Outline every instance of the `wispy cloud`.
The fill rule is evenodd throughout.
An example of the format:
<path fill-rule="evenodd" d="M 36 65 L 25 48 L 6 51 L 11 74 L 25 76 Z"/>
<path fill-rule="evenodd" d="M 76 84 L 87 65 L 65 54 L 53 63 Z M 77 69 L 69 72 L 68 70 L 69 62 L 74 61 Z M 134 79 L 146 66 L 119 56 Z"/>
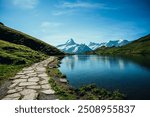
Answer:
<path fill-rule="evenodd" d="M 53 10 L 52 15 L 57 16 L 69 14 L 72 14 L 76 11 L 74 10 L 55 10 L 57 11 L 54 11 Z"/>
<path fill-rule="evenodd" d="M 79 10 L 81 9 L 86 9 L 88 10 L 91 9 L 89 10 L 94 9 L 111 10 L 116 10 L 117 8 L 107 6 L 106 4 L 102 3 L 95 3 L 89 2 L 77 1 L 75 2 L 60 2 L 59 4 L 55 5 L 56 9 L 56 11 L 55 11 L 51 14 L 57 16 L 61 15 L 72 14 L 75 12 L 81 11 Z"/>
<path fill-rule="evenodd" d="M 59 27 L 63 24 L 58 22 L 53 22 L 45 21 L 41 23 L 40 27 L 43 33 L 49 33 L 50 31 L 53 32 Z"/>
<path fill-rule="evenodd" d="M 64 2 L 61 6 L 61 7 L 68 8 L 104 8 L 105 6 L 105 4 L 99 3 L 95 3 L 81 2 L 73 2 L 75 3 L 71 2 Z"/>
<path fill-rule="evenodd" d="M 36 7 L 39 1 L 40 0 L 12 0 L 13 5 L 19 7 L 19 8 L 28 9 L 32 9 Z"/>

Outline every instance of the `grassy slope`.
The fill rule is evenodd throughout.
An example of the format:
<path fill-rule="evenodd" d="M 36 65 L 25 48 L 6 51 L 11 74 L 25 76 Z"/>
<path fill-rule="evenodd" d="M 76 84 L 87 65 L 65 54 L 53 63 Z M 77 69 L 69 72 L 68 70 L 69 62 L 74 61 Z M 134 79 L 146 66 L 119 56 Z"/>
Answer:
<path fill-rule="evenodd" d="M 110 48 L 104 47 L 98 48 L 98 49 L 94 51 L 94 53 L 99 54 L 104 54 L 119 55 L 130 55 L 139 54 L 146 55 L 150 55 L 150 34 L 146 36 L 134 41 L 131 43 L 125 46 L 121 47 L 114 47 Z"/>
<path fill-rule="evenodd" d="M 61 52 L 61 51 L 54 47 L 44 42 L 33 37 L 21 32 L 10 28 L 6 26 L 0 25 L 0 40 L 2 40 L 17 44 L 23 45 L 29 47 L 34 50 L 39 51 L 48 55 L 56 55 L 65 54 Z"/>
<path fill-rule="evenodd" d="M 0 80 L 2 80 L 8 78 L 12 76 L 24 67 L 27 66 L 31 65 L 31 64 L 47 58 L 49 54 L 50 55 L 57 55 L 64 54 L 56 48 L 50 45 L 35 38 L 21 32 L 10 28 L 0 24 Z"/>
<path fill-rule="evenodd" d="M 19 45 L 8 42 L 0 40 L 0 80 L 5 79 L 3 78 L 7 78 L 11 76 L 12 76 L 22 68 L 26 66 L 30 65 L 35 62 L 37 62 L 41 60 L 46 59 L 47 55 L 41 53 L 33 50 L 25 46 L 21 45 Z"/>

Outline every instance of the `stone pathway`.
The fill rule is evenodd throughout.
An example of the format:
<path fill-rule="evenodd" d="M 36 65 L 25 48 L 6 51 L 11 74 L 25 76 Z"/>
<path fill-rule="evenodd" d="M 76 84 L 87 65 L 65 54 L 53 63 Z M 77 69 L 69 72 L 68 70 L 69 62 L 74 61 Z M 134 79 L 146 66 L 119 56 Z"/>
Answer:
<path fill-rule="evenodd" d="M 47 74 L 46 73 L 46 67 L 48 64 L 50 62 L 54 60 L 54 57 L 50 57 L 50 58 L 41 62 L 35 64 L 27 68 L 24 68 L 21 72 L 17 73 L 15 77 L 11 78 L 11 85 L 7 88 L 9 89 L 6 96 L 2 99 L 5 100 L 36 100 L 38 97 L 39 93 L 42 93 L 48 95 L 53 95 L 55 93 L 53 89 L 52 91 L 50 84 L 48 82 L 49 78 Z"/>

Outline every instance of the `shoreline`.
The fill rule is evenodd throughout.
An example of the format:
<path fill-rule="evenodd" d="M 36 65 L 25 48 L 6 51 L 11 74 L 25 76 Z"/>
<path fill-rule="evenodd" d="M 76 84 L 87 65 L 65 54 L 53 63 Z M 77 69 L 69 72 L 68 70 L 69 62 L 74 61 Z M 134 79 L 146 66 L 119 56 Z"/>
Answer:
<path fill-rule="evenodd" d="M 59 56 L 55 58 L 54 61 L 50 62 L 47 67 L 47 73 L 50 78 L 49 83 L 51 84 L 52 88 L 55 92 L 57 97 L 62 100 L 121 100 L 125 99 L 125 95 L 121 93 L 117 90 L 111 92 L 103 88 L 96 88 L 98 87 L 94 84 L 91 84 L 83 86 L 79 88 L 74 88 L 70 86 L 68 80 L 67 81 L 67 76 L 62 73 L 58 68 L 60 67 L 61 61 L 65 56 Z"/>

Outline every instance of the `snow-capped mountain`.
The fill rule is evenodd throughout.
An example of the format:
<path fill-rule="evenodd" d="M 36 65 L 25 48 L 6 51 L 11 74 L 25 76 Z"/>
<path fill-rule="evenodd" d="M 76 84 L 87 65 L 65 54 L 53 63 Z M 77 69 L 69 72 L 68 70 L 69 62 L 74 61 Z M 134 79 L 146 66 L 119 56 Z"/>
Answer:
<path fill-rule="evenodd" d="M 119 40 L 111 41 L 110 39 L 110 41 L 102 43 L 98 43 L 90 42 L 88 46 L 90 47 L 88 48 L 91 48 L 93 50 L 98 49 L 96 48 L 104 46 L 107 47 L 118 47 L 126 45 L 130 43 L 130 41 L 126 40 Z"/>
<path fill-rule="evenodd" d="M 63 44 L 56 46 L 56 47 L 66 53 L 72 53 L 77 54 L 91 51 L 93 50 L 91 49 L 86 45 L 84 44 L 79 44 L 75 43 L 73 39 L 72 38 L 70 39 L 64 44 Z"/>

